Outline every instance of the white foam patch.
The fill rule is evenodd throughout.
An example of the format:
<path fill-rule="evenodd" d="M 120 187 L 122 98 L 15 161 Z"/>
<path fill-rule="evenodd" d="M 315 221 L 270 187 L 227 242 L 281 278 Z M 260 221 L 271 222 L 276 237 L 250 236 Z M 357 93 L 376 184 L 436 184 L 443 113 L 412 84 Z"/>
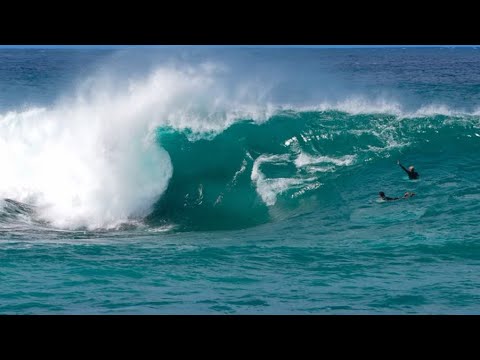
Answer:
<path fill-rule="evenodd" d="M 260 168 L 262 164 L 284 162 L 289 160 L 289 155 L 285 154 L 286 155 L 261 155 L 254 162 L 252 170 L 251 179 L 255 184 L 257 193 L 258 193 L 263 201 L 267 206 L 271 206 L 275 205 L 278 196 L 288 190 L 292 190 L 300 187 L 307 182 L 315 181 L 315 178 L 301 179 L 303 178 L 268 178 L 261 172 Z"/>
<path fill-rule="evenodd" d="M 135 114 L 123 114 L 113 111 L 107 116 L 102 109 L 78 107 L 50 109 L 36 109 L 22 113 L 10 113 L 0 118 L 0 164 L 4 171 L 0 180 L 1 196 L 38 205 L 43 216 L 55 226 L 65 228 L 86 227 L 90 228 L 113 227 L 133 216 L 143 216 L 147 214 L 151 205 L 165 189 L 172 172 L 169 155 L 153 143 L 144 141 L 147 130 L 141 121 L 137 122 Z"/>
<path fill-rule="evenodd" d="M 305 152 L 300 152 L 300 153 L 295 160 L 295 165 L 299 168 L 308 165 L 327 163 L 328 164 L 333 164 L 337 166 L 349 166 L 353 164 L 356 158 L 356 155 L 347 155 L 337 158 L 325 156 L 313 156 L 303 153 Z"/>
<path fill-rule="evenodd" d="M 245 158 L 242 162 L 241 168 L 235 173 L 233 178 L 231 182 L 232 185 L 235 185 L 238 177 L 239 176 L 246 170 L 247 162 Z"/>
<path fill-rule="evenodd" d="M 291 198 L 296 198 L 302 196 L 309 191 L 312 191 L 317 189 L 324 184 L 320 183 L 321 182 L 314 182 L 314 183 L 306 185 L 306 186 L 301 189 L 302 190 L 297 191 L 291 195 Z"/>
<path fill-rule="evenodd" d="M 310 112 L 319 111 L 317 112 L 338 111 L 353 115 L 365 115 L 369 114 L 386 115 L 392 115 L 402 119 L 435 116 L 439 115 L 457 117 L 480 116 L 480 107 L 471 112 L 461 109 L 455 109 L 443 104 L 426 104 L 421 106 L 415 110 L 408 110 L 398 101 L 380 98 L 372 99 L 359 96 L 350 96 L 349 98 L 334 102 L 322 102 L 306 106 L 299 106 L 283 104 L 276 107 L 276 112 L 283 112 L 287 113 L 292 110 L 297 111 Z"/>

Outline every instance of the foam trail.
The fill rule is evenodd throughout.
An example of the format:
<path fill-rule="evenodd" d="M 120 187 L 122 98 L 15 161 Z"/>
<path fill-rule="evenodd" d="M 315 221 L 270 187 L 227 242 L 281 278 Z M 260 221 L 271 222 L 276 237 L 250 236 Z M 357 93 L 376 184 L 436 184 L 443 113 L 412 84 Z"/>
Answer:
<path fill-rule="evenodd" d="M 347 166 L 351 165 L 354 161 L 356 156 L 354 155 L 346 155 L 340 158 L 334 158 L 326 156 L 311 156 L 302 152 L 301 152 L 295 160 L 296 167 L 302 167 L 308 165 L 324 163 L 329 163 L 333 164 L 337 166 Z"/>
<path fill-rule="evenodd" d="M 344 112 L 351 115 L 367 115 L 372 114 L 396 116 L 399 119 L 425 117 L 441 115 L 442 116 L 460 117 L 471 116 L 476 116 L 480 115 L 480 107 L 472 111 L 467 111 L 463 109 L 452 108 L 443 104 L 425 104 L 413 110 L 408 108 L 403 104 L 395 100 L 382 98 L 378 98 L 372 99 L 357 95 L 350 95 L 341 100 L 334 102 L 330 102 L 320 101 L 316 104 L 297 106 L 293 104 L 285 105 L 279 105 L 276 111 L 284 111 L 295 110 L 301 112 L 307 112 L 311 111 L 318 112 L 337 111 Z"/>
<path fill-rule="evenodd" d="M 254 162 L 251 175 L 251 180 L 256 184 L 256 190 L 266 205 L 271 206 L 275 205 L 277 200 L 277 196 L 288 190 L 299 188 L 305 183 L 316 179 L 314 178 L 303 179 L 301 178 L 267 178 L 260 169 L 262 164 L 269 163 L 281 163 L 287 161 L 289 157 L 287 153 L 286 155 L 261 155 Z"/>

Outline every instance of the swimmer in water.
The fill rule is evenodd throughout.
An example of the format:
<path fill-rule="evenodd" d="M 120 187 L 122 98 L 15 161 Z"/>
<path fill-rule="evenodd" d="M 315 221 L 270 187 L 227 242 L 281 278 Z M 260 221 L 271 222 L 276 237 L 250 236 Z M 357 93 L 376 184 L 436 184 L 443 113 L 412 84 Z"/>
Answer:
<path fill-rule="evenodd" d="M 399 160 L 398 159 L 397 163 L 408 175 L 410 180 L 411 179 L 418 179 L 419 177 L 419 176 L 418 172 L 415 171 L 414 166 L 410 166 L 407 170 L 403 165 L 401 165 Z"/>
<path fill-rule="evenodd" d="M 387 201 L 391 201 L 395 200 L 406 199 L 414 196 L 416 194 L 414 193 L 406 192 L 403 197 L 396 197 L 394 198 L 385 196 L 385 193 L 383 192 L 379 192 L 379 195 L 382 200 Z"/>
<path fill-rule="evenodd" d="M 401 198 L 397 197 L 393 198 L 385 196 L 385 193 L 383 192 L 379 192 L 379 195 L 381 199 L 387 201 L 398 200 Z"/>

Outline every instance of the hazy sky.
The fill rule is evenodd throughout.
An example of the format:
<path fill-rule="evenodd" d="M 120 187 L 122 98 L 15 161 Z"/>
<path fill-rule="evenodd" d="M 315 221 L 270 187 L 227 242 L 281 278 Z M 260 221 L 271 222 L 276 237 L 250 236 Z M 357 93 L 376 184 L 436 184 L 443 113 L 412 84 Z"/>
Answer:
<path fill-rule="evenodd" d="M 231 47 L 265 47 L 288 48 L 368 48 L 383 48 L 394 47 L 398 48 L 411 47 L 475 47 L 479 45 L 0 45 L 0 48 L 7 49 L 23 48 L 42 49 L 56 49 L 60 48 L 77 49 L 115 49 L 124 48 L 141 47 L 145 48 L 152 47 L 186 47 L 186 46 L 218 48 Z"/>

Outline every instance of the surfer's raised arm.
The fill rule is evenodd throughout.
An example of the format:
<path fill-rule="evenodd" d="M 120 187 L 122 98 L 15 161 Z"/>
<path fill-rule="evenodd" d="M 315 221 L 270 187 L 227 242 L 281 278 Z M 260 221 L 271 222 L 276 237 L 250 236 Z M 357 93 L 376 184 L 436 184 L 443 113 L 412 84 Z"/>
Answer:
<path fill-rule="evenodd" d="M 411 179 L 418 179 L 419 175 L 416 171 L 415 172 L 414 166 L 410 166 L 409 169 L 405 168 L 400 162 L 401 161 L 397 160 L 397 164 L 408 174 L 410 180 Z"/>

